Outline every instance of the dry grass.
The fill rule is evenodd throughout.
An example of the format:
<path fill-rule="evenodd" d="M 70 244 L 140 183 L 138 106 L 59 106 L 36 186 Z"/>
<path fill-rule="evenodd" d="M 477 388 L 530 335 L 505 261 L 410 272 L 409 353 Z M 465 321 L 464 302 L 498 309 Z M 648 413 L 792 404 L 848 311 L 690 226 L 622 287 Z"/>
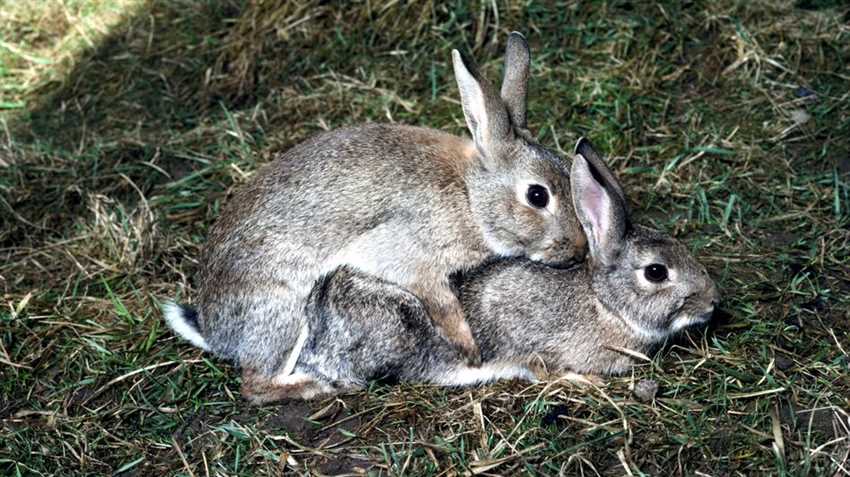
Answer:
<path fill-rule="evenodd" d="M 850 9 L 837 0 L 640 2 L 621 0 L 558 3 L 450 2 L 188 1 L 75 0 L 34 2 L 4 1 L 0 12 L 0 474 L 249 475 L 289 472 L 402 474 L 685 475 L 850 475 L 850 26 Z M 160 298 L 191 296 L 198 249 L 224 200 L 272 153 L 323 129 L 370 120 L 420 124 L 465 133 L 448 60 L 450 47 L 471 49 L 492 77 L 498 76 L 504 35 L 513 28 L 527 32 L 535 55 L 529 121 L 543 144 L 566 148 L 584 133 L 607 152 L 643 220 L 672 232 L 690 244 L 722 286 L 729 318 L 710 331 L 691 335 L 630 376 L 587 388 L 568 382 L 541 384 L 503 383 L 478 389 L 446 390 L 420 386 L 377 386 L 365 392 L 326 401 L 248 408 L 239 399 L 236 372 L 172 337 L 156 310 Z M 659 395 L 649 404 L 634 398 L 631 389 L 641 378 L 659 381 Z"/>

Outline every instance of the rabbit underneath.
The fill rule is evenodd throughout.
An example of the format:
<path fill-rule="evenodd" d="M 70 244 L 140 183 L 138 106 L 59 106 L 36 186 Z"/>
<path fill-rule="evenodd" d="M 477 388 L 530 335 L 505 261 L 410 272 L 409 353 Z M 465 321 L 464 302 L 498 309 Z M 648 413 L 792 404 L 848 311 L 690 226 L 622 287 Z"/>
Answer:
<path fill-rule="evenodd" d="M 307 310 L 311 330 L 288 383 L 275 389 L 275 398 L 308 398 L 362 388 L 372 379 L 462 386 L 509 378 L 533 380 L 569 372 L 617 375 L 628 370 L 634 359 L 623 349 L 649 354 L 668 337 L 691 326 L 707 322 L 720 298 L 716 286 L 705 270 L 680 242 L 658 231 L 632 223 L 623 192 L 610 171 L 584 158 L 596 154 L 585 140 L 579 146 L 570 171 L 574 206 L 589 243 L 588 261 L 569 269 L 556 269 L 521 258 L 506 259 L 487 264 L 459 279 L 459 296 L 483 361 L 480 367 L 469 366 L 460 352 L 441 338 L 420 299 L 397 285 L 371 276 L 345 265 L 325 275 L 313 290 Z"/>
<path fill-rule="evenodd" d="M 521 256 L 553 266 L 567 266 L 583 256 L 587 241 L 571 206 L 567 161 L 533 141 L 526 124 L 526 100 L 530 55 L 524 36 L 514 32 L 508 39 L 502 88 L 498 94 L 455 49 L 452 61 L 471 140 L 420 127 L 374 124 L 336 130 L 315 136 L 276 158 L 236 192 L 210 230 L 198 278 L 197 312 L 171 304 L 165 306 L 165 318 L 175 332 L 200 347 L 241 366 L 244 379 L 243 395 L 255 404 L 275 399 L 300 378 L 292 374 L 305 342 L 324 332 L 308 315 L 306 307 L 319 279 L 342 267 L 405 291 L 416 299 L 436 336 L 472 366 L 480 364 L 480 353 L 450 281 L 451 274 L 473 268 L 495 258 Z M 399 317 L 382 316 L 394 324 Z M 368 334 L 368 329 L 351 331 Z M 380 326 L 375 321 L 363 325 Z"/>

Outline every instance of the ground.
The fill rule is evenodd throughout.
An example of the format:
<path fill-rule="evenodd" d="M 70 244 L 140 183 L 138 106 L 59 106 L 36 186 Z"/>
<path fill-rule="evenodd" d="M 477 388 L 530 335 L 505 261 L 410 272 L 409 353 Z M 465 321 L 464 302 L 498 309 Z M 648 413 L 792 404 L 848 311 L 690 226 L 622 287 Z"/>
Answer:
<path fill-rule="evenodd" d="M 544 475 L 850 475 L 850 23 L 850 8 L 843 0 L 756 0 L 503 2 L 412 2 L 56 0 L 48 2 L 0 1 L 0 475 L 249 475 L 287 473 L 429 475 L 538 473 Z M 271 155 L 323 129 L 367 121 L 420 124 L 466 135 L 449 59 L 451 47 L 471 52 L 491 79 L 499 77 L 505 36 L 514 29 L 526 32 L 533 52 L 529 123 L 542 144 L 567 152 L 579 135 L 587 135 L 609 158 L 642 222 L 665 229 L 687 243 L 716 279 L 723 293 L 723 314 L 714 327 L 686 337 L 631 374 L 596 385 L 511 382 L 463 390 L 381 385 L 335 399 L 252 408 L 240 399 L 236 370 L 177 339 L 164 325 L 157 305 L 167 298 L 192 301 L 200 247 L 222 204 Z M 631 388 L 643 379 L 659 383 L 656 399 L 637 399 Z"/>

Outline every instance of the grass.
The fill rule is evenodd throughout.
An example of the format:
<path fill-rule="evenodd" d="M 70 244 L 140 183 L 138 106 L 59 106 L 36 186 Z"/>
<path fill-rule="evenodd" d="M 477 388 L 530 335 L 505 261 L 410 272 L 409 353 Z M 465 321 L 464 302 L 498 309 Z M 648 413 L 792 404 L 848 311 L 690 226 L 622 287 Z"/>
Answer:
<path fill-rule="evenodd" d="M 850 8 L 838 0 L 637 2 L 398 2 L 236 1 L 59 0 L 38 3 L 0 0 L 0 475 L 248 475 L 293 472 L 425 475 L 537 473 L 543 475 L 850 475 L 850 54 Z M 587 135 L 607 153 L 642 221 L 666 229 L 689 244 L 721 285 L 728 320 L 666 349 L 654 362 L 602 385 L 501 383 L 476 389 L 449 390 L 420 386 L 380 386 L 336 399 L 251 408 L 239 399 L 237 372 L 176 339 L 165 327 L 156 305 L 166 297 L 191 298 L 199 251 L 207 230 L 231 192 L 272 155 L 323 129 L 372 120 L 421 124 L 465 134 L 448 58 L 453 46 L 471 51 L 491 78 L 498 78 L 505 35 L 513 28 L 528 33 L 534 56 L 529 119 L 542 144 L 568 150 L 579 135 Z M 654 402 L 638 401 L 630 389 L 644 378 L 660 383 Z"/>

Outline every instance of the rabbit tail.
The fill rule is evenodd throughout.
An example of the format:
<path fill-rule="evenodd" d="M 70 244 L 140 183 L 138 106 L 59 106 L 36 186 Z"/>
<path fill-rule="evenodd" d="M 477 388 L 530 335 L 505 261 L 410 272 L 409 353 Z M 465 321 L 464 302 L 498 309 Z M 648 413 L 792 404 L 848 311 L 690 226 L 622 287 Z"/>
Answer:
<path fill-rule="evenodd" d="M 162 308 L 166 322 L 175 333 L 199 348 L 209 351 L 210 347 L 204 338 L 200 333 L 198 326 L 198 312 L 193 308 L 187 305 L 178 304 L 171 302 L 166 302 Z"/>

